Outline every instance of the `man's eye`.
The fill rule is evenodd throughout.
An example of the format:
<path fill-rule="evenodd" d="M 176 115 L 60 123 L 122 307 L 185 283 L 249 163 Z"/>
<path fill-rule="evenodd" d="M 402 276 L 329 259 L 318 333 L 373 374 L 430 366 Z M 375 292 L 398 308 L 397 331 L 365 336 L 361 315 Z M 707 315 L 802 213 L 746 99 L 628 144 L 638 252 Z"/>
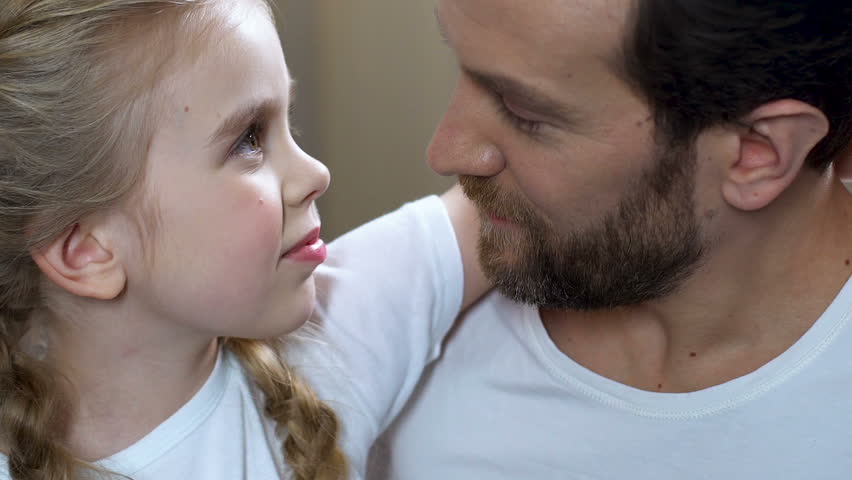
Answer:
<path fill-rule="evenodd" d="M 497 107 L 501 117 L 508 122 L 511 126 L 524 133 L 531 136 L 535 136 L 544 123 L 527 119 L 516 114 L 511 109 L 507 107 L 503 98 L 498 96 L 496 99 Z"/>

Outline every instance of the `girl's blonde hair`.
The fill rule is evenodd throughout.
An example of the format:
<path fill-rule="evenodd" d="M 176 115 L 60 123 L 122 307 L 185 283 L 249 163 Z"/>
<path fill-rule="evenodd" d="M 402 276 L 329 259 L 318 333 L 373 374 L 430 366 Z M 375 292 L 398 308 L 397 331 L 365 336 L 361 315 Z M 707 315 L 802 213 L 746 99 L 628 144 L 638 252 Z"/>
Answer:
<path fill-rule="evenodd" d="M 128 61 L 132 39 L 150 42 L 166 21 L 186 22 L 207 0 L 2 0 L 0 7 L 0 445 L 8 455 L 10 473 L 15 480 L 79 478 L 90 465 L 75 458 L 64 445 L 63 438 L 69 409 L 58 373 L 22 350 L 21 342 L 34 314 L 45 308 L 40 287 L 42 277 L 30 253 L 46 245 L 87 215 L 116 207 L 140 190 L 157 97 L 153 87 L 162 59 L 152 59 L 137 49 L 139 57 Z M 278 341 L 228 339 L 225 344 L 237 354 L 266 397 L 266 413 L 277 422 L 286 460 L 299 480 L 340 479 L 347 475 L 346 461 L 337 444 L 339 426 L 336 416 L 284 363 Z"/>

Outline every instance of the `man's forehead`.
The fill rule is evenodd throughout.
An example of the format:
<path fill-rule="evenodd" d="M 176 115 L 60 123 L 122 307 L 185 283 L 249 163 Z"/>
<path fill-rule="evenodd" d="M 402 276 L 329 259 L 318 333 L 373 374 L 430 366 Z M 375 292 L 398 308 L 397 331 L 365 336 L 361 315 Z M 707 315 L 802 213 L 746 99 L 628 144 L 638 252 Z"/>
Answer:
<path fill-rule="evenodd" d="M 563 47 L 564 51 L 570 51 L 577 47 L 592 49 L 596 47 L 615 48 L 620 39 L 633 0 L 537 0 L 533 2 L 520 2 L 516 0 L 439 0 L 437 11 L 440 20 L 446 23 L 452 23 L 451 17 L 461 16 L 464 21 L 458 23 L 458 29 L 473 26 L 505 35 L 519 41 L 535 44 L 539 46 Z"/>

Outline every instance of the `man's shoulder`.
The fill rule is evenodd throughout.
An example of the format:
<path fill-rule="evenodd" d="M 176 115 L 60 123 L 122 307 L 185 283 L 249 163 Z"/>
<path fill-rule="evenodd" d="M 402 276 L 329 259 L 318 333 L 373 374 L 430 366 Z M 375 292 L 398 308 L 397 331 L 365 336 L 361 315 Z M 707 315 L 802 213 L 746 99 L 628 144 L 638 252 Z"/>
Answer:
<path fill-rule="evenodd" d="M 516 318 L 520 316 L 538 315 L 538 307 L 531 305 L 518 302 L 495 290 L 486 295 L 479 301 L 473 304 L 467 311 L 466 316 L 486 315 L 500 317 Z"/>
<path fill-rule="evenodd" d="M 451 334 L 451 342 L 467 343 L 471 341 L 477 343 L 491 339 L 498 342 L 501 338 L 511 337 L 513 342 L 518 341 L 525 342 L 530 332 L 536 323 L 540 323 L 540 319 L 538 307 L 514 301 L 498 291 L 492 291 L 465 311 Z"/>

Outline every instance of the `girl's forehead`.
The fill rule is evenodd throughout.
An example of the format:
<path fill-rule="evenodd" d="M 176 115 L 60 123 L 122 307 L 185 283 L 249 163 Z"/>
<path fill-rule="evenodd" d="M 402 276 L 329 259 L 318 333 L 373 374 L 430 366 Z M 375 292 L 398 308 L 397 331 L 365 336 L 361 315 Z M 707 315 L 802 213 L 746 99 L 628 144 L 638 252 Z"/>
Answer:
<path fill-rule="evenodd" d="M 242 50 L 250 37 L 257 37 L 253 41 L 263 40 L 268 44 L 279 43 L 272 13 L 263 0 L 214 0 L 201 2 L 194 8 L 174 10 L 162 15 L 152 15 L 129 23 L 124 29 L 127 48 L 112 50 L 113 55 L 127 67 L 132 67 L 126 71 L 138 71 L 140 67 L 146 67 L 155 77 L 166 78 L 178 70 L 195 68 L 199 63 L 214 57 Z"/>
<path fill-rule="evenodd" d="M 172 62 L 171 68 L 163 72 L 164 78 L 159 82 L 157 95 L 161 100 L 155 112 L 159 116 L 151 145 L 162 146 L 164 142 L 177 148 L 186 149 L 187 154 L 210 146 L 212 137 L 226 125 L 231 117 L 239 116 L 240 112 L 251 111 L 254 105 L 276 105 L 266 111 L 287 111 L 291 82 L 276 29 L 267 14 L 255 8 L 231 19 L 230 23 L 218 22 L 217 30 L 208 30 L 210 40 L 185 60 Z"/>
<path fill-rule="evenodd" d="M 257 94 L 264 94 L 271 89 L 288 90 L 289 75 L 277 31 L 268 10 L 262 7 L 263 3 L 252 0 L 240 0 L 227 9 L 220 5 L 229 2 L 213 2 L 208 11 L 178 25 L 191 26 L 170 31 L 171 42 L 163 45 L 162 52 L 154 67 L 154 96 L 168 103 L 197 103 L 205 98 L 216 103 L 228 103 L 231 97 L 247 94 L 246 90 L 257 90 Z"/>

